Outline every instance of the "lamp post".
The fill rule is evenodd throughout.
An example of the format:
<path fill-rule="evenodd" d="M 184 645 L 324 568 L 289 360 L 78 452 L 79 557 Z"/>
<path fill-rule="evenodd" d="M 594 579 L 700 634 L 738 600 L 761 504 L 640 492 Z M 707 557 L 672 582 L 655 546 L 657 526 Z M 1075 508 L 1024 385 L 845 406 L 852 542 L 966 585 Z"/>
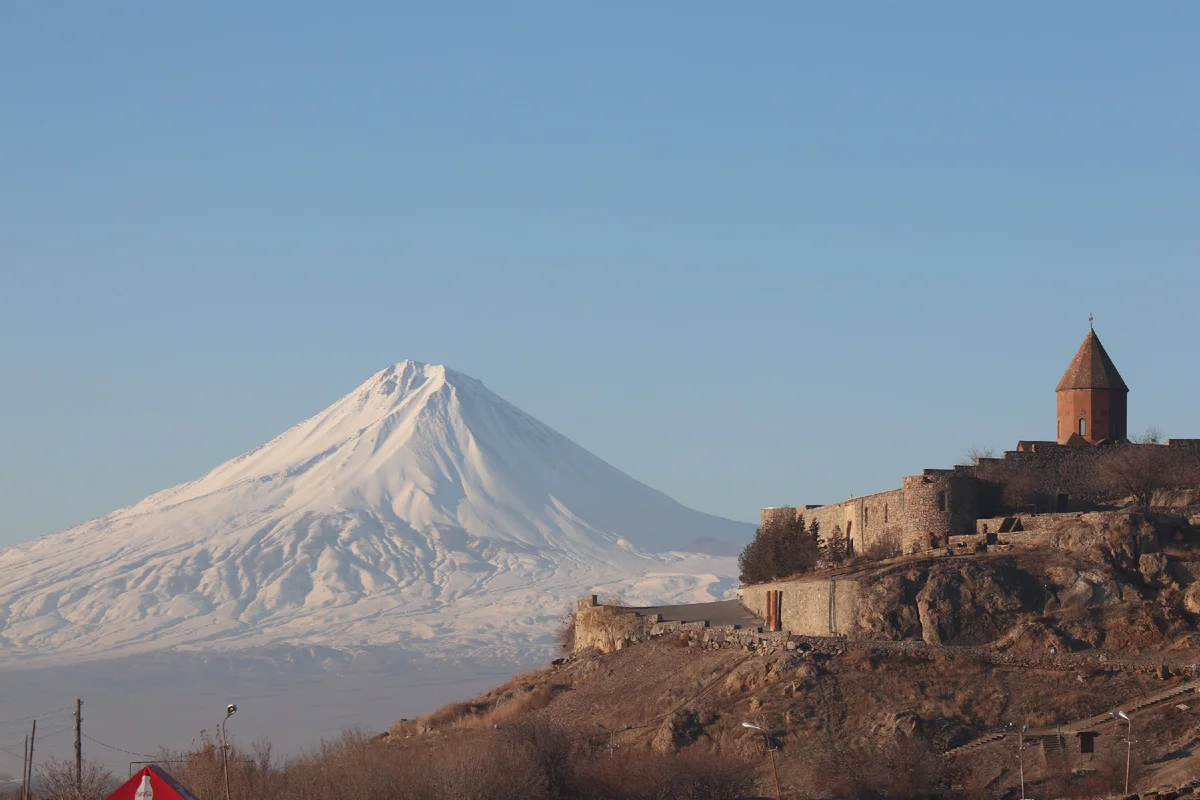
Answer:
<path fill-rule="evenodd" d="M 615 729 L 609 729 L 599 721 L 595 721 L 594 725 L 599 728 L 608 732 L 609 734 L 609 742 L 610 760 L 612 759 L 615 748 L 615 733 L 619 731 L 629 730 L 632 729 L 632 725 L 626 724 L 623 728 Z"/>
<path fill-rule="evenodd" d="M 608 728 L 599 721 L 595 721 L 593 725 L 609 733 L 609 745 L 610 761 L 613 757 L 614 749 L 614 743 L 615 731 Z"/>
<path fill-rule="evenodd" d="M 1023 764 L 1023 735 L 1028 729 L 1028 723 L 1022 725 L 1018 731 L 1018 754 L 1020 781 L 1020 800 L 1026 800 Z M 1010 723 L 1008 728 L 1015 728 L 1014 724 Z"/>
<path fill-rule="evenodd" d="M 1123 711 L 1108 712 L 1113 718 L 1125 720 L 1127 724 L 1127 735 L 1126 739 L 1127 749 L 1127 759 L 1125 781 L 1125 794 L 1128 795 L 1129 791 L 1129 783 L 1130 775 L 1132 739 L 1131 728 L 1132 725 L 1130 717 Z"/>
<path fill-rule="evenodd" d="M 220 726 L 221 732 L 223 760 L 224 774 L 225 796 L 226 800 L 230 800 L 230 789 L 228 769 L 228 743 L 226 729 L 226 724 L 228 720 L 237 710 L 236 704 L 230 703 L 226 709 L 226 715 Z"/>
<path fill-rule="evenodd" d="M 767 746 L 767 750 L 770 755 L 772 766 L 774 780 L 776 788 L 776 800 L 781 800 L 781 793 L 775 756 L 774 754 L 776 749 L 772 745 L 770 734 L 767 730 L 755 724 L 748 722 L 741 722 L 743 727 L 760 731 L 763 735 Z"/>

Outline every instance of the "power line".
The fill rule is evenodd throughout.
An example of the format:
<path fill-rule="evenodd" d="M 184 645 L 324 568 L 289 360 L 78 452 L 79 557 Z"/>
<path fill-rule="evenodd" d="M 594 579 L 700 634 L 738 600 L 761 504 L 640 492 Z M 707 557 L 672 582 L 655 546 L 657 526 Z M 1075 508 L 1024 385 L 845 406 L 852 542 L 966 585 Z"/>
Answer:
<path fill-rule="evenodd" d="M 31 715 L 17 719 L 0 721 L 0 728 L 9 727 L 22 724 L 37 719 L 41 719 L 48 718 L 61 713 L 68 712 L 72 712 L 73 708 L 68 707 L 54 711 Z"/>
<path fill-rule="evenodd" d="M 48 738 L 66 731 L 73 729 L 74 725 L 71 723 L 42 735 L 40 738 Z"/>
<path fill-rule="evenodd" d="M 131 751 L 121 748 L 113 746 L 95 739 L 87 734 L 81 734 L 82 737 L 94 743 L 118 752 L 153 759 L 153 755 Z"/>

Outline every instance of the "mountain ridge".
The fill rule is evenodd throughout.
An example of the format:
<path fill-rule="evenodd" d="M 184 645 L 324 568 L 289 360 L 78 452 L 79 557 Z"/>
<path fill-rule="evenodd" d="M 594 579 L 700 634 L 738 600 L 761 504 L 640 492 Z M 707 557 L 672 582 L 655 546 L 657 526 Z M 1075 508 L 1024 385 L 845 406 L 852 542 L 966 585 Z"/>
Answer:
<path fill-rule="evenodd" d="M 449 655 L 546 639 L 531 626 L 545 624 L 548 606 L 576 593 L 609 587 L 653 601 L 710 598 L 730 591 L 735 570 L 732 559 L 670 552 L 696 539 L 742 540 L 753 526 L 696 512 L 633 479 L 490 391 L 482 382 L 443 366 L 406 360 L 378 371 L 346 396 L 264 444 L 195 478 L 87 523 L 0 551 L 0 660 L 98 648 L 116 652 L 155 647 L 227 647 L 299 642 L 338 646 L 390 645 L 427 655 Z"/>

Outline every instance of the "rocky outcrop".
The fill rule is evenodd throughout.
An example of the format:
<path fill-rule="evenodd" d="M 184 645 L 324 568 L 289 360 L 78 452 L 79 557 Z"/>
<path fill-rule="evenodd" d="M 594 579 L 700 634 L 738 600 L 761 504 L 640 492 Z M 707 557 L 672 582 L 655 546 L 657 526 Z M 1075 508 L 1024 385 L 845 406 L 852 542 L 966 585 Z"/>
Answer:
<path fill-rule="evenodd" d="M 963 645 L 983 644 L 998 639 L 1020 614 L 1039 609 L 1045 605 L 1045 591 L 1037 580 L 1018 569 L 1012 559 L 970 560 L 947 559 L 939 562 L 927 562 L 905 570 L 893 571 L 874 580 L 864 581 L 859 601 L 859 627 L 864 638 L 899 639 L 920 639 L 932 645 L 954 644 Z"/>
<path fill-rule="evenodd" d="M 933 645 L 955 644 L 959 645 L 982 644 L 995 640 L 1012 624 L 1020 613 L 1044 605 L 1043 591 L 1031 577 L 1009 564 L 988 565 L 977 562 L 967 562 L 959 564 L 948 563 L 931 568 L 924 587 L 916 598 L 924 642 Z"/>

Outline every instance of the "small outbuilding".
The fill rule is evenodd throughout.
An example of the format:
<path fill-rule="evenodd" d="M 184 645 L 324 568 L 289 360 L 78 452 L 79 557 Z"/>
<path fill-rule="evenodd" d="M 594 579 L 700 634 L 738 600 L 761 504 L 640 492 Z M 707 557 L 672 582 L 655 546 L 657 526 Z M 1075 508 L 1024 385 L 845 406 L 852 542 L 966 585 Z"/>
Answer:
<path fill-rule="evenodd" d="M 158 766 L 150 765 L 135 774 L 124 784 L 108 796 L 107 800 L 198 800 L 196 796 Z"/>

